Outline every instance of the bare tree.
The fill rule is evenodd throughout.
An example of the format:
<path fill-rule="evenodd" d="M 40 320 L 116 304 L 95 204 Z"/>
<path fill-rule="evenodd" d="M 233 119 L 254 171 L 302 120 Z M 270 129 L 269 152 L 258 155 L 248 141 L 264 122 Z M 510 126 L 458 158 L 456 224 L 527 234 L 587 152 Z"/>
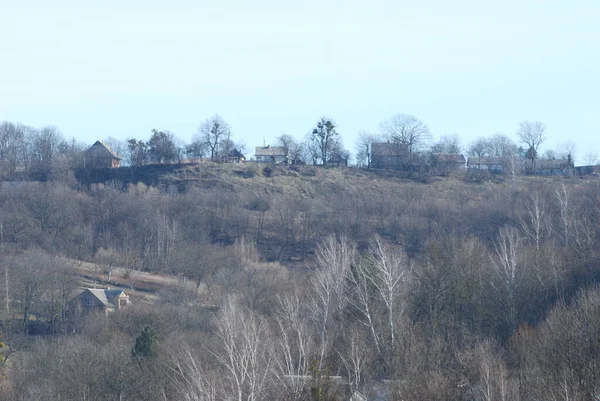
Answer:
<path fill-rule="evenodd" d="M 550 236 L 551 228 L 551 217 L 548 215 L 546 199 L 546 195 L 540 191 L 533 191 L 528 198 L 527 203 L 525 206 L 525 216 L 521 218 L 521 226 L 526 236 L 535 247 L 538 252 L 544 239 Z"/>
<path fill-rule="evenodd" d="M 278 298 L 279 302 L 275 319 L 277 324 L 276 341 L 274 350 L 275 358 L 274 376 L 278 382 L 276 387 L 285 386 L 289 399 L 295 401 L 300 401 L 305 398 L 307 385 L 306 378 L 311 372 L 310 360 L 313 350 L 313 343 L 311 339 L 309 316 L 299 294 L 297 292 Z"/>
<path fill-rule="evenodd" d="M 571 236 L 575 220 L 575 214 L 572 209 L 571 200 L 571 190 L 564 183 L 560 183 L 555 188 L 555 193 L 559 208 L 559 216 L 558 229 L 561 234 L 563 241 L 563 245 L 568 246 L 569 244 L 569 240 Z"/>
<path fill-rule="evenodd" d="M 521 142 L 527 146 L 527 153 L 532 162 L 532 169 L 535 170 L 535 161 L 537 157 L 540 145 L 546 140 L 545 134 L 546 126 L 544 123 L 537 121 L 534 122 L 524 121 L 520 123 L 520 125 L 517 134 Z"/>
<path fill-rule="evenodd" d="M 318 369 L 321 370 L 331 341 L 330 331 L 333 318 L 341 315 L 345 304 L 346 284 L 343 279 L 347 274 L 348 270 L 353 262 L 356 254 L 355 245 L 345 238 L 337 239 L 333 236 L 328 236 L 318 248 L 316 254 L 316 267 L 311 282 L 312 286 L 311 305 L 314 319 L 318 328 L 319 346 L 318 356 L 319 360 Z"/>
<path fill-rule="evenodd" d="M 471 144 L 468 151 L 470 155 L 476 157 L 478 161 L 478 165 L 480 165 L 482 158 L 489 154 L 489 143 L 486 138 L 480 137 Z"/>
<path fill-rule="evenodd" d="M 522 277 L 519 270 L 520 264 L 521 238 L 517 229 L 511 226 L 500 228 L 498 240 L 495 245 L 495 257 L 492 258 L 492 265 L 496 274 L 496 280 L 493 281 L 494 288 L 506 297 L 506 301 L 508 305 L 505 318 L 512 332 L 517 326 L 518 320 L 516 302 L 516 296 L 520 286 Z"/>
<path fill-rule="evenodd" d="M 280 136 L 276 138 L 276 144 L 279 146 L 283 147 L 285 152 L 286 158 L 289 154 L 291 149 L 296 145 L 296 141 L 295 140 L 291 135 L 285 133 L 280 135 Z"/>
<path fill-rule="evenodd" d="M 357 154 L 356 153 L 357 162 L 358 166 L 370 168 L 372 163 L 372 144 L 380 141 L 377 135 L 375 134 L 364 131 L 360 131 L 356 144 L 356 148 Z"/>
<path fill-rule="evenodd" d="M 430 132 L 428 126 L 414 116 L 405 114 L 397 114 L 384 121 L 380 124 L 381 132 L 384 138 L 392 142 L 407 148 L 409 161 L 411 160 L 415 152 L 426 145 L 430 138 Z"/>
<path fill-rule="evenodd" d="M 210 152 L 211 158 L 212 161 L 216 161 L 220 153 L 222 142 L 230 139 L 231 131 L 230 126 L 218 115 L 216 114 L 208 119 L 199 126 L 197 135 L 194 140 L 205 143 Z"/>
<path fill-rule="evenodd" d="M 220 313 L 215 320 L 218 348 L 210 351 L 225 370 L 226 374 L 222 379 L 223 385 L 224 399 L 230 399 L 240 401 L 257 401 L 262 399 L 267 389 L 267 379 L 271 372 L 272 363 L 271 352 L 265 340 L 269 335 L 266 323 L 259 317 L 255 315 L 250 311 L 242 309 L 231 297 L 222 308 Z"/>
<path fill-rule="evenodd" d="M 498 353 L 488 341 L 485 341 L 476 345 L 470 356 L 473 360 L 472 362 L 475 366 L 478 378 L 477 383 L 473 388 L 480 397 L 474 398 L 484 401 L 511 401 L 518 400 L 518 394 L 515 381 L 510 377 L 508 368 Z"/>
<path fill-rule="evenodd" d="M 308 135 L 303 148 L 304 152 L 303 159 L 310 162 L 314 165 L 318 164 L 321 157 L 321 151 L 317 142 L 313 140 L 312 133 Z"/>
<path fill-rule="evenodd" d="M 347 379 L 351 394 L 363 390 L 364 380 L 364 375 L 366 368 L 366 363 L 368 358 L 368 354 L 366 348 L 365 339 L 361 337 L 357 330 L 353 330 L 349 337 L 349 344 L 344 353 L 340 353 L 340 357 L 341 359 L 347 374 Z"/>
<path fill-rule="evenodd" d="M 30 143 L 30 154 L 31 166 L 34 171 L 46 178 L 51 173 L 54 162 L 55 163 L 60 150 L 61 145 L 63 145 L 64 141 L 62 134 L 57 127 L 51 126 L 47 126 L 38 131 L 33 131 L 29 139 Z"/>
<path fill-rule="evenodd" d="M 366 256 L 371 265 L 371 269 L 367 274 L 367 278 L 371 283 L 378 293 L 381 300 L 385 306 L 387 314 L 389 334 L 388 341 L 393 349 L 395 338 L 395 322 L 404 312 L 404 305 L 400 302 L 406 290 L 406 284 L 409 277 L 409 266 L 404 253 L 387 245 L 378 237 L 371 244 L 370 250 Z"/>
<path fill-rule="evenodd" d="M 9 264 L 8 274 L 12 281 L 10 297 L 14 304 L 11 310 L 20 312 L 22 319 L 22 328 L 24 333 L 27 334 L 30 323 L 30 316 L 37 310 L 48 283 L 53 281 L 48 279 L 51 272 L 63 270 L 54 256 L 50 255 L 45 252 L 38 249 L 32 249 L 20 255 L 14 256 L 2 262 Z"/>
<path fill-rule="evenodd" d="M 583 160 L 586 165 L 596 165 L 599 161 L 599 157 L 597 152 L 593 150 L 589 150 L 584 156 Z"/>
<path fill-rule="evenodd" d="M 566 161 L 569 166 L 573 165 L 576 154 L 576 145 L 573 141 L 568 141 L 561 144 L 560 145 L 559 156 L 562 160 Z"/>
<path fill-rule="evenodd" d="M 441 137 L 437 142 L 432 145 L 431 149 L 430 149 L 432 153 L 444 153 L 453 154 L 461 152 L 460 140 L 457 134 L 449 134 Z"/>
<path fill-rule="evenodd" d="M 113 137 L 109 136 L 103 140 L 103 143 L 109 147 L 118 157 L 123 158 L 124 158 L 125 155 L 127 150 L 127 146 L 126 142 L 123 141 Z"/>
<path fill-rule="evenodd" d="M 364 258 L 354 265 L 354 269 L 347 270 L 347 279 L 351 286 L 348 298 L 349 302 L 360 312 L 359 321 L 368 328 L 372 338 L 373 343 L 379 357 L 382 353 L 380 344 L 382 340 L 380 330 L 376 326 L 377 320 L 376 297 L 372 290 L 368 261 Z"/>
<path fill-rule="evenodd" d="M 218 401 L 218 393 L 217 380 L 212 374 L 202 367 L 201 363 L 192 353 L 190 347 L 186 347 L 182 350 L 171 353 L 171 362 L 170 366 L 172 380 L 175 384 L 175 388 L 182 401 Z"/>
<path fill-rule="evenodd" d="M 297 141 L 289 134 L 283 134 L 276 138 L 276 144 L 283 147 L 287 158 L 288 163 L 296 164 L 297 163 L 301 163 L 305 161 L 304 152 L 305 154 L 305 148 L 304 144 Z"/>
<path fill-rule="evenodd" d="M 201 138 L 194 138 L 192 141 L 185 149 L 187 157 L 197 162 L 201 160 L 207 153 L 208 147 L 205 141 Z"/>
<path fill-rule="evenodd" d="M 7 122 L 0 123 L 0 172 L 5 171 L 9 173 L 13 173 L 16 170 L 25 150 L 26 131 L 25 127 Z"/>
<path fill-rule="evenodd" d="M 487 141 L 487 149 L 490 156 L 495 157 L 509 158 L 515 155 L 517 151 L 517 146 L 510 138 L 503 134 L 498 133 L 491 136 Z"/>

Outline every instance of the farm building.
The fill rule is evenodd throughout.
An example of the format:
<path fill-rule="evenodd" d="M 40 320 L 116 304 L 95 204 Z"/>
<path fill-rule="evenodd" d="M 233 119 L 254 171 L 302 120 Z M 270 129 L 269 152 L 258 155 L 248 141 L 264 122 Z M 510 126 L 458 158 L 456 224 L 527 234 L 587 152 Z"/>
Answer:
<path fill-rule="evenodd" d="M 84 167 L 89 168 L 116 168 L 120 167 L 120 159 L 108 145 L 99 140 L 84 152 Z"/>
<path fill-rule="evenodd" d="M 129 295 L 124 290 L 118 289 L 90 289 L 88 288 L 72 299 L 69 303 L 70 307 L 75 310 L 81 312 L 101 312 L 106 314 L 120 309 L 130 303 Z"/>

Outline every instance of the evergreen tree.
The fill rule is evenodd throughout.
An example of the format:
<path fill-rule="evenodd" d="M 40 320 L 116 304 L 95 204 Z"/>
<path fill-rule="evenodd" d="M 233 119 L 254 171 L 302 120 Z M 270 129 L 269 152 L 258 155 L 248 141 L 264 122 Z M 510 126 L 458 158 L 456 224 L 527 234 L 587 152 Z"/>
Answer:
<path fill-rule="evenodd" d="M 135 344 L 132 350 L 132 356 L 135 358 L 152 358 L 156 357 L 157 353 L 157 349 L 158 341 L 156 332 L 150 326 L 146 326 L 139 335 L 136 339 Z"/>

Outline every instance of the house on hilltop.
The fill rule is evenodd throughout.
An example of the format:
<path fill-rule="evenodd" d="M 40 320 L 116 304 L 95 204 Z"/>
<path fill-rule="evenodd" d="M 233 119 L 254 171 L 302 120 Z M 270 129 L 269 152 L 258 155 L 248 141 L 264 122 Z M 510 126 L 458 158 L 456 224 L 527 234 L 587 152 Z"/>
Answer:
<path fill-rule="evenodd" d="M 91 289 L 87 288 L 81 293 L 69 301 L 70 308 L 80 312 L 100 312 L 106 314 L 120 309 L 125 306 L 130 304 L 130 299 L 128 294 L 124 290 L 118 289 Z"/>
<path fill-rule="evenodd" d="M 84 152 L 84 168 L 116 168 L 120 167 L 120 162 L 121 160 L 108 145 L 99 140 Z"/>
<path fill-rule="evenodd" d="M 335 152 L 333 153 L 332 153 L 326 164 L 329 166 L 337 167 L 342 166 L 348 167 L 348 156 L 345 154 L 339 152 Z"/>
<path fill-rule="evenodd" d="M 268 146 L 255 147 L 255 161 L 259 163 L 273 163 L 278 164 L 282 163 L 286 164 L 290 162 L 287 149 L 283 146 L 274 146 L 266 145 Z"/>
<path fill-rule="evenodd" d="M 225 152 L 219 156 L 219 159 L 221 163 L 241 163 L 245 162 L 245 157 L 240 151 L 236 149 L 233 149 L 226 152 Z"/>
<path fill-rule="evenodd" d="M 582 166 L 574 167 L 574 173 L 579 176 L 582 177 L 587 176 L 596 177 L 600 176 L 600 165 L 585 165 L 587 166 Z"/>
<path fill-rule="evenodd" d="M 430 166 L 433 171 L 439 174 L 447 175 L 453 172 L 459 172 L 465 170 L 466 161 L 463 154 L 445 153 L 433 153 L 430 157 Z"/>
<path fill-rule="evenodd" d="M 487 171 L 491 173 L 503 173 L 506 169 L 505 165 L 507 160 L 501 157 L 469 157 L 467 161 L 467 168 L 473 170 L 480 170 Z"/>
<path fill-rule="evenodd" d="M 555 159 L 551 160 L 545 159 L 538 159 L 535 163 L 535 169 L 530 166 L 525 169 L 527 174 L 535 175 L 548 176 L 563 176 L 572 175 L 574 168 L 572 161 L 565 160 L 561 159 Z"/>
<path fill-rule="evenodd" d="M 397 143 L 372 143 L 372 167 L 378 169 L 400 169 L 403 164 L 408 160 L 408 151 L 407 147 Z"/>

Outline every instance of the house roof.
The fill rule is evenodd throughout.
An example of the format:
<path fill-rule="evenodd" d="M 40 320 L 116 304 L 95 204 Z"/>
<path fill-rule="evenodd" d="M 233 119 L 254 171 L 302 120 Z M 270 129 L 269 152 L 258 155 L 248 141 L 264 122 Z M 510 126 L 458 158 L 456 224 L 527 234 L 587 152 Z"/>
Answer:
<path fill-rule="evenodd" d="M 114 302 L 120 295 L 126 293 L 122 290 L 118 289 L 87 289 L 83 292 L 88 291 L 102 303 L 106 307 L 110 308 L 114 308 L 118 305 Z"/>
<path fill-rule="evenodd" d="M 222 154 L 221 157 L 236 157 L 241 159 L 246 157 L 237 149 L 232 149 Z"/>
<path fill-rule="evenodd" d="M 267 145 L 269 146 L 261 147 L 255 147 L 255 156 L 284 156 L 286 155 L 286 151 L 285 147 L 281 146 L 273 146 Z"/>
<path fill-rule="evenodd" d="M 503 158 L 499 157 L 484 157 L 480 158 L 476 157 L 469 157 L 467 161 L 467 165 L 469 166 L 474 165 L 504 165 L 505 161 Z"/>
<path fill-rule="evenodd" d="M 329 159 L 328 162 L 336 162 L 336 163 L 341 161 L 346 162 L 348 158 L 342 154 L 341 154 L 338 152 L 334 152 Z"/>
<path fill-rule="evenodd" d="M 102 141 L 101 140 L 97 140 L 88 150 L 89 152 L 92 148 L 97 147 L 101 147 L 107 150 L 113 158 L 118 159 L 116 160 L 121 160 L 117 155 L 110 147 L 110 146 L 106 144 Z"/>
<path fill-rule="evenodd" d="M 464 164 L 465 162 L 465 158 L 463 154 L 453 153 L 433 153 L 431 156 L 434 161 L 438 163 L 459 163 Z"/>
<path fill-rule="evenodd" d="M 385 143 L 372 143 L 372 156 L 398 156 L 399 153 L 407 150 L 406 145 L 395 143 L 383 142 Z"/>
<path fill-rule="evenodd" d="M 535 165 L 536 170 L 543 169 L 564 169 L 570 167 L 569 163 L 565 160 L 559 159 L 547 160 L 549 159 L 538 159 L 540 160 L 536 160 Z"/>

